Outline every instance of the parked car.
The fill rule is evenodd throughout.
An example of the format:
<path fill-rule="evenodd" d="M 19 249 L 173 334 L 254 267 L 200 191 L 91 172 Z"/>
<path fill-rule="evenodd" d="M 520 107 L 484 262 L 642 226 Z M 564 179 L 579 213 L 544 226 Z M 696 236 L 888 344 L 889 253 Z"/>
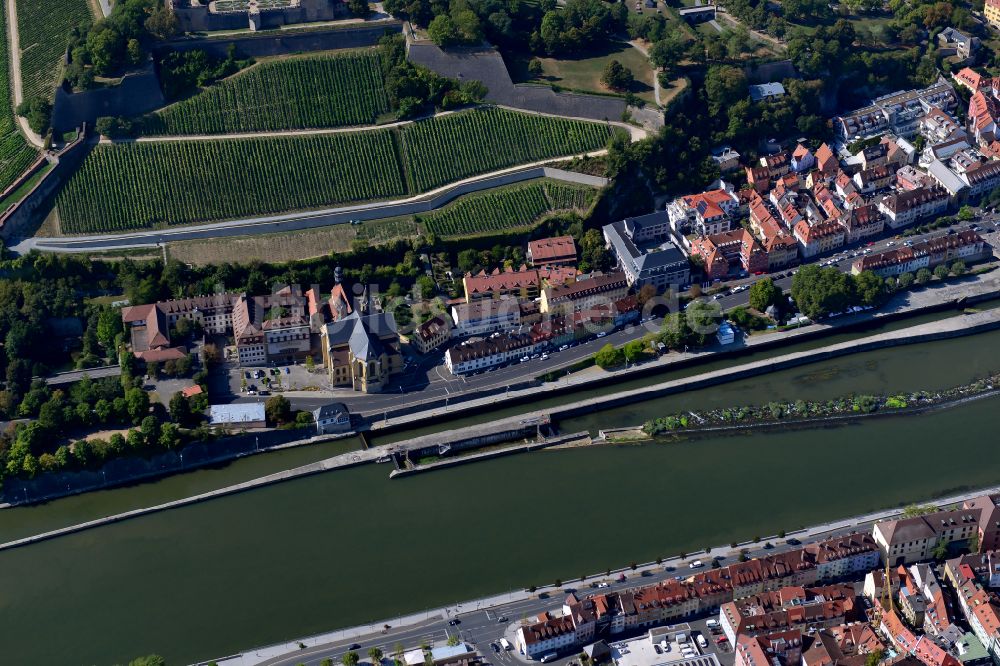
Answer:
<path fill-rule="evenodd" d="M 605 332 L 599 332 L 596 336 L 597 338 L 601 338 L 606 337 L 607 333 Z"/>

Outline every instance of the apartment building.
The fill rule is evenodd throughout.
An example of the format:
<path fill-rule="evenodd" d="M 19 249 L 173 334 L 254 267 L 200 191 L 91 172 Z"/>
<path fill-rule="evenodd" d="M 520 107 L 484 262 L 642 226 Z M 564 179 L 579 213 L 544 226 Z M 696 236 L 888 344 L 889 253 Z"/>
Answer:
<path fill-rule="evenodd" d="M 814 256 L 835 250 L 843 246 L 847 235 L 845 228 L 836 221 L 832 220 L 821 222 L 811 225 L 804 220 L 797 223 L 794 227 L 794 237 L 798 242 L 803 257 L 810 258 Z"/>
<path fill-rule="evenodd" d="M 901 654 L 911 656 L 917 659 L 926 666 L 961 666 L 961 662 L 954 656 L 927 636 L 922 634 L 918 636 L 904 623 L 897 612 L 893 610 L 883 609 L 881 631 L 889 640 L 894 648 Z"/>
<path fill-rule="evenodd" d="M 735 666 L 799 666 L 803 658 L 803 633 L 797 629 L 770 633 L 758 636 L 740 636 L 734 647 L 735 661 Z"/>
<path fill-rule="evenodd" d="M 983 12 L 984 16 L 989 24 L 995 28 L 1000 29 L 1000 0 L 986 0 Z"/>
<path fill-rule="evenodd" d="M 986 258 L 992 254 L 992 249 L 975 231 L 966 230 L 957 234 L 945 235 L 919 242 L 914 244 L 860 257 L 853 262 L 851 270 L 853 274 L 869 270 L 883 277 L 899 275 L 903 273 L 912 273 L 922 268 L 933 268 L 940 264 L 961 260 L 971 262 Z"/>
<path fill-rule="evenodd" d="M 949 545 L 965 546 L 970 538 L 978 533 L 978 512 L 970 508 L 946 511 L 939 511 L 916 517 L 882 521 L 875 524 L 873 531 L 873 537 L 881 550 L 883 556 L 894 565 L 911 563 L 932 558 L 934 550 L 939 542 Z"/>
<path fill-rule="evenodd" d="M 576 630 L 572 617 L 566 616 L 552 617 L 548 614 L 542 614 L 536 623 L 518 628 L 516 641 L 518 649 L 530 659 L 537 659 L 549 653 L 561 650 L 578 642 Z"/>
<path fill-rule="evenodd" d="M 742 269 L 750 273 L 760 273 L 768 271 L 769 263 L 767 254 L 750 232 L 745 229 L 741 229 L 697 238 L 691 241 L 691 255 L 702 257 L 704 264 L 703 268 L 707 278 L 711 280 L 725 278 L 732 272 Z"/>
<path fill-rule="evenodd" d="M 979 515 L 978 540 L 978 551 L 982 553 L 1000 550 L 1000 495 L 985 495 L 963 503 L 963 508 L 978 511 Z"/>
<path fill-rule="evenodd" d="M 575 266 L 577 261 L 577 250 L 574 239 L 570 236 L 555 237 L 530 241 L 528 244 L 527 255 L 528 260 L 536 267 L 545 266 Z"/>
<path fill-rule="evenodd" d="M 467 303 L 480 299 L 511 297 L 523 299 L 532 299 L 538 296 L 541 288 L 541 280 L 538 270 L 524 266 L 517 269 L 494 269 L 490 274 L 483 271 L 475 275 L 469 274 L 463 277 L 463 284 Z"/>
<path fill-rule="evenodd" d="M 938 81 L 925 89 L 901 91 L 874 99 L 870 105 L 831 119 L 835 130 L 840 138 L 847 141 L 875 136 L 889 132 L 904 137 L 912 136 L 917 131 L 920 120 L 933 106 L 950 112 L 956 108 L 958 99 L 954 90 L 946 79 L 939 77 Z"/>
<path fill-rule="evenodd" d="M 679 234 L 690 232 L 700 235 L 707 235 L 729 231 L 731 223 L 731 217 L 736 214 L 740 205 L 738 196 L 728 185 L 701 193 L 684 196 L 676 199 L 668 205 L 667 212 L 670 224 L 674 231 Z"/>
<path fill-rule="evenodd" d="M 508 331 L 520 325 L 521 321 L 521 308 L 517 298 L 509 297 L 504 297 L 496 299 L 481 299 L 462 304 L 457 304 L 452 307 L 451 316 L 455 326 L 455 337 L 461 337 L 489 334 L 498 331 Z"/>
<path fill-rule="evenodd" d="M 543 314 L 566 314 L 587 310 L 599 305 L 606 305 L 623 299 L 629 291 L 629 284 L 624 272 L 615 272 L 605 275 L 599 275 L 567 285 L 547 287 L 542 291 L 540 309 Z"/>
<path fill-rule="evenodd" d="M 445 364 L 450 373 L 457 375 L 486 369 L 505 363 L 516 361 L 525 356 L 529 356 L 548 344 L 549 336 L 544 336 L 537 332 L 496 333 L 485 339 L 468 341 L 451 347 L 445 352 Z"/>
<path fill-rule="evenodd" d="M 801 666 L 863 666 L 868 655 L 885 651 L 886 645 L 869 623 L 859 622 L 821 629 L 806 638 L 801 657 Z"/>
<path fill-rule="evenodd" d="M 845 244 L 851 244 L 856 243 L 881 234 L 884 228 L 884 219 L 876 204 L 866 204 L 852 209 L 839 219 L 846 232 Z"/>
<path fill-rule="evenodd" d="M 654 286 L 659 292 L 672 285 L 684 285 L 690 281 L 690 266 L 686 256 L 671 242 L 669 217 L 665 211 L 624 220 L 603 226 L 602 232 L 608 248 L 615 258 L 617 266 L 624 273 L 629 285 L 638 289 L 647 284 Z"/>
<path fill-rule="evenodd" d="M 409 339 L 419 353 L 426 354 L 442 346 L 450 340 L 452 332 L 452 323 L 447 314 L 435 316 L 423 323 L 418 325 Z"/>
<path fill-rule="evenodd" d="M 752 637 L 777 631 L 797 629 L 801 630 L 816 629 L 838 625 L 861 618 L 863 614 L 862 606 L 856 600 L 853 584 L 815 587 L 787 587 L 723 604 L 720 609 L 720 625 L 729 642 L 735 646 L 740 635 Z"/>
<path fill-rule="evenodd" d="M 878 207 L 884 216 L 886 224 L 893 229 L 898 229 L 912 224 L 922 219 L 943 214 L 948 208 L 950 201 L 947 190 L 935 188 L 919 188 L 907 191 L 895 192 L 884 197 L 878 202 Z"/>

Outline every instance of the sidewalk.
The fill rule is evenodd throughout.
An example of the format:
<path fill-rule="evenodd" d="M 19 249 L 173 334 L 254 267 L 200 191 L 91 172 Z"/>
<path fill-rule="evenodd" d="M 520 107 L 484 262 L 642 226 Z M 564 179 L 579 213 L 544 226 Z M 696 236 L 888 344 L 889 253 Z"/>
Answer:
<path fill-rule="evenodd" d="M 354 639 L 360 643 L 368 635 L 379 636 L 384 624 L 376 623 L 339 630 L 261 648 L 215 660 L 219 666 L 252 666 L 274 658 L 301 652 L 303 647 L 312 648 L 335 642 Z M 492 608 L 514 602 L 537 598 L 540 594 L 558 592 L 559 588 L 552 585 L 540 585 L 533 594 L 526 590 L 516 591 L 419 612 L 391 620 L 393 632 L 436 620 L 441 621 L 453 615 Z M 803 542 L 824 539 L 829 533 L 839 530 L 868 527 L 875 522 L 903 514 L 900 508 L 890 508 L 826 523 L 787 533 L 785 538 L 793 536 Z M 683 559 L 677 556 L 664 558 L 662 565 L 653 562 L 640 565 L 634 570 L 628 567 L 612 570 L 610 575 L 624 574 L 630 578 L 641 579 L 644 572 L 656 571 L 671 563 L 682 563 L 690 559 L 710 560 L 731 555 L 735 549 L 730 545 L 716 546 Z M 919 504 L 934 504 L 940 507 L 956 504 L 971 498 L 1000 492 L 1000 485 L 989 488 L 938 498 L 923 500 Z M 759 541 L 738 543 L 737 548 L 779 541 L 778 535 L 764 537 Z M 591 580 L 609 578 L 605 573 L 597 573 L 586 577 Z M 553 609 L 563 601 L 558 594 L 551 597 Z M 505 634 L 515 629 L 514 622 Z"/>

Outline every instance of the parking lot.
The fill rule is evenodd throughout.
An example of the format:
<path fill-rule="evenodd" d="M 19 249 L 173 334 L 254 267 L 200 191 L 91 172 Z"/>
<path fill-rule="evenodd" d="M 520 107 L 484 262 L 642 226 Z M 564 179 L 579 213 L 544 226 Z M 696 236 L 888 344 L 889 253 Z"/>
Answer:
<path fill-rule="evenodd" d="M 282 391 L 311 390 L 321 390 L 327 388 L 326 377 L 321 368 L 310 373 L 304 365 L 282 365 L 273 367 L 232 367 L 228 369 L 229 390 L 233 395 L 241 397 L 265 396 Z"/>

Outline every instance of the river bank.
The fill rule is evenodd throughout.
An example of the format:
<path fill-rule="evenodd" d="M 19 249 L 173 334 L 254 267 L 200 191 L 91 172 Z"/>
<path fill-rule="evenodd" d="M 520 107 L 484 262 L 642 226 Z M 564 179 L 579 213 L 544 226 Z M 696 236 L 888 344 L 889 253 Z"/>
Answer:
<path fill-rule="evenodd" d="M 595 572 L 768 535 L 934 497 L 947 497 L 998 483 L 1000 460 L 995 456 L 996 408 L 994 401 L 979 401 L 912 419 L 873 419 L 843 428 L 708 437 L 661 446 L 586 447 L 508 456 L 388 483 L 386 465 L 360 465 L 331 474 L 319 474 L 132 519 L 0 553 L 0 610 L 6 618 L 5 660 L 14 663 L 116 663 L 154 650 L 177 664 L 344 627 L 377 623 L 372 633 L 410 613 Z M 576 416 L 560 424 L 565 432 L 595 431 L 604 424 L 633 424 L 682 410 L 723 407 L 752 400 L 826 400 L 851 392 L 877 394 L 944 389 L 1000 371 L 1000 330 L 978 336 L 870 351 Z M 273 466 L 361 444 L 348 440 L 243 459 L 230 467 L 183 474 L 146 484 L 0 512 L 0 535 L 27 536 L 43 525 L 50 529 L 210 489 L 212 477 L 238 483 Z M 874 484 L 849 483 L 858 468 L 891 458 L 894 472 Z M 389 572 L 384 553 L 396 543 L 406 543 L 407 555 Z M 60 626 L 61 641 L 38 642 L 38 626 Z M 927 465 L 943 448 L 965 465 Z M 585 510 L 559 510 L 558 504 L 586 495 Z M 556 528 L 560 534 L 609 534 L 588 540 L 552 538 Z M 541 502 L 560 523 L 538 519 Z M 613 494 L 585 492 L 595 484 L 606 485 Z"/>
<path fill-rule="evenodd" d="M 17 548 L 122 521 L 265 487 L 295 479 L 379 461 L 389 457 L 397 461 L 402 457 L 409 463 L 411 454 L 421 455 L 441 453 L 454 447 L 458 450 L 482 448 L 505 440 L 509 441 L 534 432 L 542 442 L 541 428 L 584 413 L 590 413 L 690 390 L 702 389 L 725 383 L 865 351 L 929 341 L 962 337 L 1000 328 L 1000 309 L 974 313 L 834 345 L 786 355 L 671 381 L 640 389 L 622 392 L 582 401 L 556 409 L 536 411 L 490 422 L 413 438 L 381 447 L 364 445 L 361 451 L 344 454 L 203 493 L 152 506 L 112 515 L 0 543 L 0 551 Z M 446 459 L 441 467 L 496 458 L 495 453 L 481 456 L 463 456 Z M 519 452 L 521 447 L 502 448 L 502 456 Z"/>
<path fill-rule="evenodd" d="M 818 340 L 845 331 L 857 330 L 879 322 L 891 322 L 965 307 L 1000 297 L 1000 270 L 991 271 L 916 290 L 897 293 L 880 310 L 855 313 L 797 328 L 756 334 L 727 346 L 713 345 L 702 349 L 683 352 L 671 352 L 647 361 L 636 363 L 628 367 L 606 370 L 593 367 L 566 375 L 555 381 L 531 383 L 519 386 L 503 386 L 417 403 L 395 411 L 394 416 L 380 410 L 371 419 L 368 428 L 376 436 L 410 429 L 427 420 L 451 419 L 504 405 L 512 406 L 529 405 L 539 399 L 571 394 L 592 388 L 606 388 L 678 369 L 694 367 L 717 360 L 732 360 L 764 350 L 778 350 L 782 347 L 805 341 Z M 560 371 L 563 366 L 555 366 L 549 374 Z M 569 361 L 567 367 L 577 364 Z"/>

